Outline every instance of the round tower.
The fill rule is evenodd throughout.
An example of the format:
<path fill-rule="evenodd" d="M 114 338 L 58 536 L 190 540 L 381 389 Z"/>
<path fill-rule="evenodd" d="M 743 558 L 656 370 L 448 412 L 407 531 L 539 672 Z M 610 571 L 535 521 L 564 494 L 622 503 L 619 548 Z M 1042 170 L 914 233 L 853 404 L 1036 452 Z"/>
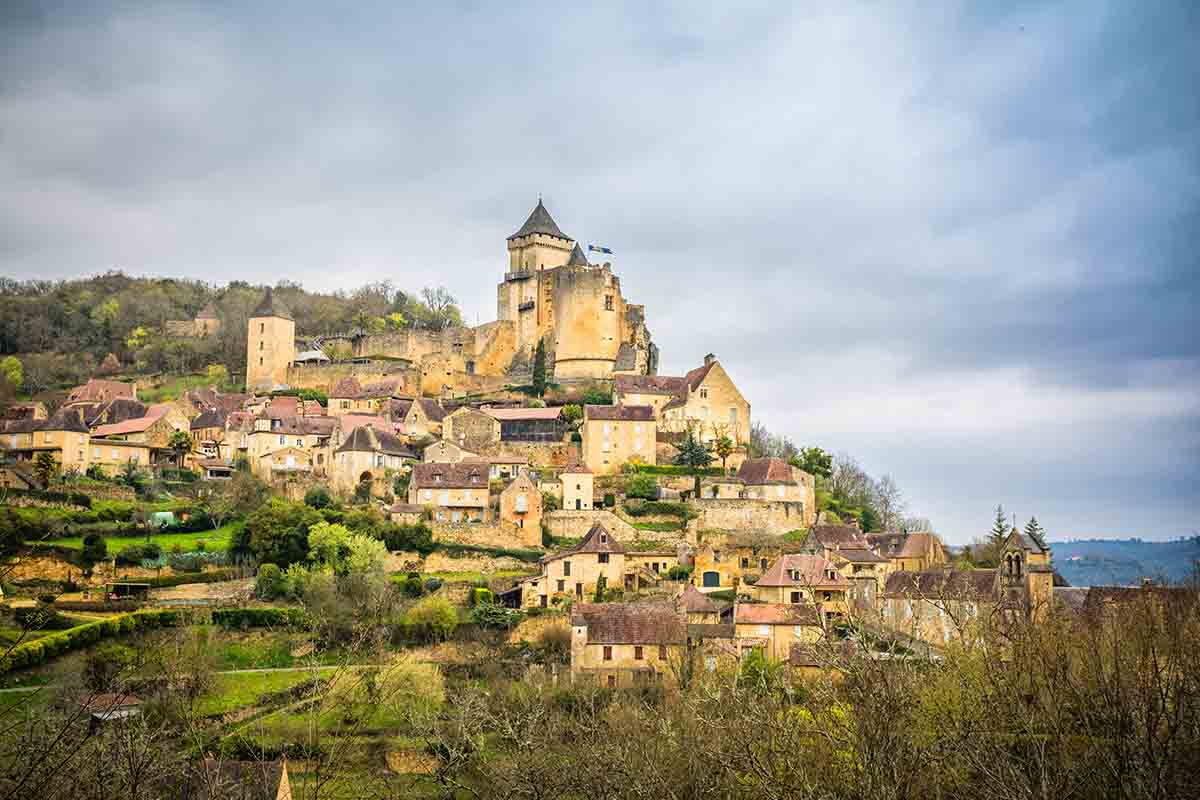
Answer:
<path fill-rule="evenodd" d="M 556 270 L 553 274 L 555 377 L 607 378 L 611 376 L 621 342 L 625 309 L 618 280 L 608 267 L 567 266 Z"/>

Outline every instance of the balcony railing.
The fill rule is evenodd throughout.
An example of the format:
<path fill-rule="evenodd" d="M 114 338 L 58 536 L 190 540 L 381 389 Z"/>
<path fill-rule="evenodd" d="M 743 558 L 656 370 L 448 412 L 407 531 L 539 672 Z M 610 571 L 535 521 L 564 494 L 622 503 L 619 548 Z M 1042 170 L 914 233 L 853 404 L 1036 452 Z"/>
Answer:
<path fill-rule="evenodd" d="M 527 280 L 531 278 L 533 274 L 533 270 L 523 269 L 504 273 L 505 281 L 508 282 Z"/>

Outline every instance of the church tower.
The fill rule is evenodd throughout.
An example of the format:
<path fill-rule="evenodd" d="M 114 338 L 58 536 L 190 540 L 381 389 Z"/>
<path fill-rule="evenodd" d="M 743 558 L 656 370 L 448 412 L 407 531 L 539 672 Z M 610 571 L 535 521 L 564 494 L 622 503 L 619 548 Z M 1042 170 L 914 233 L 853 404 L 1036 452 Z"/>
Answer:
<path fill-rule="evenodd" d="M 262 300 L 252 313 L 248 322 L 246 386 L 247 391 L 264 390 L 286 383 L 288 366 L 295 360 L 295 323 L 290 314 L 273 298 L 272 289 L 268 287 Z"/>

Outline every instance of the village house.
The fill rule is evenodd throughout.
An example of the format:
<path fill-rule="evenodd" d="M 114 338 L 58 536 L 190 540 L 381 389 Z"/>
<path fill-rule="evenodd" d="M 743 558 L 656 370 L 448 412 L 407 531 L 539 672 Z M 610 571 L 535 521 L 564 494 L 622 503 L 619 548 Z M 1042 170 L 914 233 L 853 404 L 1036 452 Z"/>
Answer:
<path fill-rule="evenodd" d="M 252 463 L 255 474 L 263 481 L 270 483 L 275 480 L 298 474 L 324 474 L 325 466 L 318 473 L 314 468 L 315 452 L 293 446 L 286 446 L 263 454 Z M 323 462 L 326 457 L 322 451 Z"/>
<path fill-rule="evenodd" d="M 702 365 L 688 372 L 683 378 L 683 384 L 679 393 L 662 407 L 660 417 L 663 429 L 680 434 L 692 428 L 703 442 L 711 442 L 726 435 L 738 446 L 748 445 L 750 434 L 750 406 L 714 355 L 707 354 Z"/>
<path fill-rule="evenodd" d="M 626 548 L 601 525 L 597 522 L 578 544 L 569 550 L 545 556 L 541 560 L 541 574 L 523 581 L 522 605 L 527 606 L 549 607 L 554 597 L 572 597 L 577 601 L 593 595 L 597 583 L 602 577 L 607 587 L 619 588 L 624 585 Z"/>
<path fill-rule="evenodd" d="M 96 378 L 91 378 L 84 385 L 76 387 L 69 392 L 66 403 L 87 402 L 105 402 L 118 398 L 137 399 L 136 384 L 112 380 Z"/>
<path fill-rule="evenodd" d="M 421 397 L 412 401 L 398 426 L 399 432 L 413 439 L 441 436 L 443 424 L 446 414 L 440 405 L 432 399 Z"/>
<path fill-rule="evenodd" d="M 523 545 L 531 547 L 541 547 L 542 495 L 527 475 L 521 474 L 499 494 L 499 516 L 501 521 L 514 525 Z"/>
<path fill-rule="evenodd" d="M 392 432 L 369 425 L 362 425 L 355 428 L 335 451 L 331 473 L 331 484 L 336 491 L 353 493 L 360 484 L 370 481 L 374 494 L 386 494 L 392 491 L 387 479 L 389 472 L 398 472 L 408 465 L 416 461 L 416 455 Z"/>
<path fill-rule="evenodd" d="M 12 454 L 18 460 L 36 458 L 37 453 L 48 452 L 53 456 L 62 472 L 85 472 L 89 463 L 89 449 L 90 433 L 79 410 L 64 407 L 46 420 L 40 422 L 31 438 L 32 444 L 28 450 Z"/>
<path fill-rule="evenodd" d="M 529 466 L 527 457 L 519 455 L 498 455 L 485 458 L 476 456 L 472 456 L 462 459 L 466 461 L 482 463 L 488 466 L 490 480 L 506 481 L 528 472 Z"/>
<path fill-rule="evenodd" d="M 847 605 L 850 582 L 831 561 L 817 556 L 802 554 L 785 554 L 776 559 L 753 587 L 753 598 L 766 603 L 795 604 L 806 603 L 816 605 L 826 621 L 848 614 L 849 609 Z"/>
<path fill-rule="evenodd" d="M 211 458 L 219 457 L 221 444 L 225 438 L 226 422 L 228 415 L 224 410 L 218 407 L 212 407 L 200 413 L 191 421 L 189 427 L 194 449 L 204 457 Z"/>
<path fill-rule="evenodd" d="M 811 502 L 810 498 L 806 497 L 803 484 L 796 474 L 807 475 L 803 471 L 795 469 L 784 460 L 777 458 L 755 458 L 744 461 L 738 471 L 737 476 L 743 487 L 743 498 L 748 499 L 765 500 L 779 502 Z"/>
<path fill-rule="evenodd" d="M 401 389 L 401 382 L 397 380 L 380 382 L 362 385 L 354 377 L 347 377 L 337 382 L 328 395 L 328 413 L 335 416 L 349 413 L 368 414 L 380 414 L 388 401 L 398 396 Z"/>
<path fill-rule="evenodd" d="M 573 681 L 615 688 L 652 684 L 676 675 L 687 653 L 687 618 L 669 605 L 629 603 L 577 603 L 572 609 L 571 677 Z"/>
<path fill-rule="evenodd" d="M 167 449 L 171 436 L 178 430 L 164 414 L 159 416 L 146 416 L 112 424 L 101 425 L 90 431 L 94 439 L 117 439 L 147 445 L 156 450 Z"/>
<path fill-rule="evenodd" d="M 458 463 L 467 459 L 478 459 L 479 456 L 446 439 L 442 439 L 431 444 L 427 445 L 423 451 L 423 461 L 427 463 Z"/>
<path fill-rule="evenodd" d="M 398 502 L 386 507 L 385 511 L 389 520 L 398 524 L 411 526 L 421 523 L 425 518 L 427 509 L 423 505 L 408 503 L 402 503 Z"/>
<path fill-rule="evenodd" d="M 686 621 L 690 624 L 719 624 L 721 620 L 721 609 L 715 602 L 700 592 L 693 584 L 687 583 L 676 599 L 676 609 L 686 615 Z"/>
<path fill-rule="evenodd" d="M 137 468 L 145 468 L 151 466 L 154 456 L 151 446 L 140 442 L 117 439 L 106 439 L 93 437 L 89 444 L 90 454 L 89 466 L 97 467 L 110 477 L 120 475 L 130 464 Z"/>
<path fill-rule="evenodd" d="M 443 441 L 451 444 L 466 451 L 477 452 L 501 440 L 501 423 L 497 418 L 481 410 L 464 406 L 447 415 L 443 420 Z"/>
<path fill-rule="evenodd" d="M 68 408 L 76 408 L 82 411 L 86 424 L 91 428 L 107 424 L 112 424 L 147 416 L 155 416 L 151 411 L 151 407 L 140 401 L 123 397 L 119 397 L 105 402 L 83 402 L 69 404 Z"/>
<path fill-rule="evenodd" d="M 562 407 L 532 408 L 497 408 L 485 407 L 480 410 L 500 422 L 500 433 L 499 440 L 503 442 L 539 442 L 543 443 L 562 442 L 565 432 L 565 423 L 562 417 Z"/>
<path fill-rule="evenodd" d="M 0 416 L 0 424 L 6 421 L 29 420 L 44 420 L 49 416 L 46 405 L 38 400 L 28 402 L 15 402 L 4 404 L 3 412 Z"/>
<path fill-rule="evenodd" d="M 561 492 L 560 496 L 561 508 L 569 510 L 592 510 L 593 506 L 594 482 L 594 477 L 591 470 L 579 460 L 573 460 L 560 473 Z"/>
<path fill-rule="evenodd" d="M 893 570 L 919 572 L 947 563 L 949 559 L 944 545 L 936 533 L 929 532 L 889 532 L 867 534 L 868 544 L 880 555 L 890 560 Z"/>
<path fill-rule="evenodd" d="M 736 589 L 747 583 L 747 578 L 755 580 L 765 573 L 771 562 L 781 554 L 785 548 L 795 546 L 787 542 L 770 543 L 753 541 L 753 536 L 727 538 L 723 544 L 715 545 L 708 541 L 696 551 L 693 560 L 693 582 L 704 592 L 732 589 Z"/>
<path fill-rule="evenodd" d="M 631 461 L 652 465 L 656 464 L 656 422 L 653 408 L 649 406 L 615 406 L 585 405 L 582 429 L 582 461 L 594 474 L 603 475 L 616 474 L 622 465 Z"/>
<path fill-rule="evenodd" d="M 733 615 L 737 645 L 740 653 L 757 648 L 768 658 L 775 661 L 786 661 L 789 657 L 791 649 L 795 644 L 810 644 L 821 640 L 825 632 L 819 610 L 810 603 L 748 603 L 741 602 L 734 604 Z"/>
<path fill-rule="evenodd" d="M 488 520 L 489 499 L 489 482 L 486 465 L 468 462 L 454 464 L 430 463 L 414 464 L 410 478 L 408 503 L 431 508 L 434 521 L 455 523 L 468 522 L 484 522 Z"/>

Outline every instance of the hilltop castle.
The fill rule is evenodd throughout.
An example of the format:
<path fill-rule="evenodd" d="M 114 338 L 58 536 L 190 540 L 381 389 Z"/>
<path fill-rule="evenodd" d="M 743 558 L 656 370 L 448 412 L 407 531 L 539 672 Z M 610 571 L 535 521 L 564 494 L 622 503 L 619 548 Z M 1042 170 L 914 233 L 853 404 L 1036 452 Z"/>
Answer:
<path fill-rule="evenodd" d="M 497 321 L 473 327 L 456 327 L 437 332 L 413 329 L 381 334 L 358 333 L 332 337 L 350 342 L 355 359 L 385 358 L 411 372 L 404 384 L 419 383 L 421 393 L 433 394 L 494 388 L 528 375 L 536 345 L 542 340 L 556 380 L 607 379 L 617 375 L 653 375 L 657 371 L 658 354 L 645 323 L 644 306 L 627 303 L 610 263 L 590 264 L 580 244 L 561 230 L 540 199 L 522 226 L 507 239 L 508 268 L 497 288 Z M 297 353 L 295 324 L 287 310 L 280 307 L 269 291 L 248 321 L 247 386 L 251 390 L 286 385 L 328 389 L 349 371 L 322 361 L 318 353 Z"/>

